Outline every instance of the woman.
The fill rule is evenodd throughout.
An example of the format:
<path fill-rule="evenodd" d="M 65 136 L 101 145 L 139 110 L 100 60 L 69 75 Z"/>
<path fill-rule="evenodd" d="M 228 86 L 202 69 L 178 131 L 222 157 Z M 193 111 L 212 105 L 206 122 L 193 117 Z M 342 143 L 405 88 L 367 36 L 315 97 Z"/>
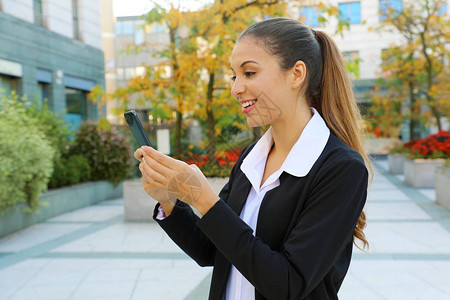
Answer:
<path fill-rule="evenodd" d="M 164 155 L 149 147 L 139 148 L 134 156 L 141 161 L 142 182 L 147 193 L 159 202 L 155 209 L 155 219 L 174 241 L 201 266 L 214 266 L 209 299 L 337 299 L 337 294 L 349 266 L 354 239 L 359 239 L 365 247 L 367 243 L 364 234 L 365 216 L 362 210 L 365 203 L 370 163 L 363 150 L 358 128 L 359 114 L 352 92 L 351 83 L 343 63 L 342 57 L 335 43 L 324 32 L 316 32 L 299 22 L 285 18 L 276 18 L 262 21 L 251 26 L 241 34 L 232 52 L 231 63 L 234 81 L 231 92 L 239 102 L 250 126 L 272 125 L 258 142 L 246 148 L 231 172 L 229 181 L 217 196 L 198 168 Z M 189 205 L 194 206 L 203 217 L 198 218 Z"/>

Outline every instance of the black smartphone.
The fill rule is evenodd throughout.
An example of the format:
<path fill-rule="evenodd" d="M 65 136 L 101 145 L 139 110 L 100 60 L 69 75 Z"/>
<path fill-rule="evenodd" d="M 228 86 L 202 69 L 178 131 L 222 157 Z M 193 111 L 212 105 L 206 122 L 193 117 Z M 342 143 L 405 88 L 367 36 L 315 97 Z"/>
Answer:
<path fill-rule="evenodd" d="M 140 147 L 146 145 L 152 147 L 151 143 L 135 111 L 131 110 L 124 113 L 124 116 L 126 121 L 130 128 L 138 143 Z"/>

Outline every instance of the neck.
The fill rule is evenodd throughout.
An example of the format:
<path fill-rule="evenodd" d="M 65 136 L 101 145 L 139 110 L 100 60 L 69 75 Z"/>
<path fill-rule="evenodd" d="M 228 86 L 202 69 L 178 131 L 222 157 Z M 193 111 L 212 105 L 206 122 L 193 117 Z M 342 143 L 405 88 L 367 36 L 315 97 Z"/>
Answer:
<path fill-rule="evenodd" d="M 286 156 L 290 151 L 301 135 L 304 129 L 309 121 L 312 117 L 312 113 L 311 108 L 307 107 L 305 108 L 299 108 L 291 115 L 277 121 L 277 123 L 272 124 L 272 134 L 274 142 L 272 152 L 276 151 L 279 155 Z"/>

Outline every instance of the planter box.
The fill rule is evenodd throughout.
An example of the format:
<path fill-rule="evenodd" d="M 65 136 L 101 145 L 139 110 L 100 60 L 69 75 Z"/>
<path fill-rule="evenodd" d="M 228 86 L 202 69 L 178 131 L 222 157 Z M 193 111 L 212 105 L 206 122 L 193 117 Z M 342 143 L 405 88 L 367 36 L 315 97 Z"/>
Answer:
<path fill-rule="evenodd" d="M 445 208 L 449 211 L 450 211 L 450 167 L 437 167 L 435 173 L 435 183 L 436 199 L 437 203 L 444 207 Z"/>
<path fill-rule="evenodd" d="M 29 226 L 43 221 L 47 219 L 76 209 L 94 204 L 108 199 L 119 198 L 122 196 L 122 184 L 115 187 L 110 183 L 106 181 L 96 181 L 47 191 L 41 195 L 40 200 L 44 205 L 38 208 L 35 213 L 23 213 L 19 205 L 12 213 L 6 212 L 0 218 L 0 237 L 1 237 Z"/>
<path fill-rule="evenodd" d="M 144 222 L 153 221 L 153 211 L 156 204 L 156 201 L 145 192 L 140 179 L 134 179 L 132 180 L 127 180 L 123 182 L 124 215 L 125 221 L 132 222 Z M 228 181 L 228 178 L 207 178 L 217 195 Z M 196 214 L 201 217 L 200 213 L 195 208 L 191 206 Z"/>
<path fill-rule="evenodd" d="M 389 172 L 392 174 L 403 174 L 404 172 L 404 163 L 406 160 L 407 159 L 405 154 L 397 153 L 393 154 L 389 154 L 388 157 Z"/>
<path fill-rule="evenodd" d="M 443 166 L 445 159 L 416 159 L 412 160 L 406 159 L 404 165 L 405 183 L 413 187 L 418 188 L 433 188 L 435 180 L 435 171 L 437 167 Z"/>
<path fill-rule="evenodd" d="M 127 180 L 123 182 L 124 215 L 125 221 L 130 222 L 142 222 L 153 221 L 153 211 L 156 204 L 156 201 L 151 198 L 145 191 L 142 184 L 140 179 L 134 179 L 132 180 Z"/>

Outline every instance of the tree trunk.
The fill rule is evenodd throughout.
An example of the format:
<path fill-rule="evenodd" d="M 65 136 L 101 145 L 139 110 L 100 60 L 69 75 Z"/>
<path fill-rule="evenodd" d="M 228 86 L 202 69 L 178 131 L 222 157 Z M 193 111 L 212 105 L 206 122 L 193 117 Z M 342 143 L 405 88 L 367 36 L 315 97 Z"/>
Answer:
<path fill-rule="evenodd" d="M 208 131 L 208 139 L 209 143 L 207 147 L 207 153 L 211 160 L 215 161 L 216 146 L 215 141 L 215 118 L 214 113 L 212 108 L 213 100 L 213 94 L 215 77 L 215 73 L 210 73 L 207 91 L 206 104 L 207 121 L 208 127 L 207 125 Z"/>
<path fill-rule="evenodd" d="M 409 104 L 410 117 L 409 130 L 410 136 L 410 140 L 415 139 L 415 129 L 417 125 L 418 121 L 417 117 L 418 115 L 416 111 L 415 102 L 416 102 L 415 98 L 414 89 L 414 83 L 411 81 L 409 81 L 409 85 L 410 105 Z"/>
<path fill-rule="evenodd" d="M 176 113 L 175 133 L 174 150 L 174 156 L 177 156 L 181 154 L 181 135 L 182 119 L 183 117 L 180 111 L 177 110 Z"/>

